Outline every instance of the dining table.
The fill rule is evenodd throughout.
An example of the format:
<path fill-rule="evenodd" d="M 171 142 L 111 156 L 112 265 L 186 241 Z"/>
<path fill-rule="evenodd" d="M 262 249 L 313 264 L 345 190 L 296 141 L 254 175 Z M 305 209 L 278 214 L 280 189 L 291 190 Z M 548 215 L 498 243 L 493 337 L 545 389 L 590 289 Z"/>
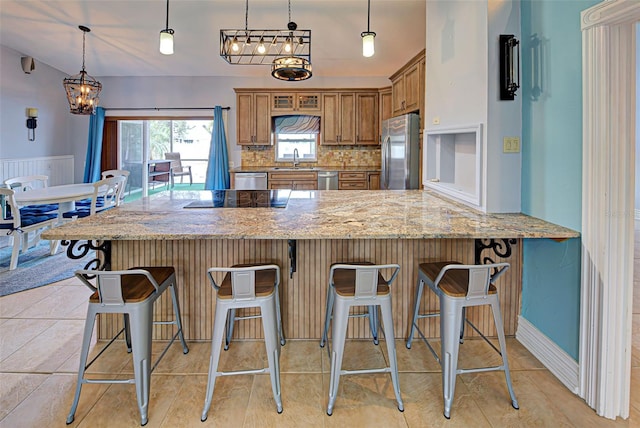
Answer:
<path fill-rule="evenodd" d="M 15 197 L 16 203 L 22 207 L 30 205 L 45 204 L 59 203 L 58 214 L 58 219 L 62 218 L 63 213 L 74 210 L 75 208 L 75 201 L 93 197 L 94 185 L 91 183 L 77 183 L 75 184 L 69 184 L 52 186 L 34 189 L 23 192 L 16 192 Z"/>

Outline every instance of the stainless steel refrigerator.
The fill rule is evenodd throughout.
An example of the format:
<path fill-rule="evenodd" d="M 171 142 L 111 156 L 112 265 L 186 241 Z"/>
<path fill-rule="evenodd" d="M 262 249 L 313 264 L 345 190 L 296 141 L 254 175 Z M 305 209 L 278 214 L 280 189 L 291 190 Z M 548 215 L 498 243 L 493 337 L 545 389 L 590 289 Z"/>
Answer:
<path fill-rule="evenodd" d="M 420 163 L 419 142 L 419 114 L 411 113 L 384 120 L 382 127 L 382 141 L 381 152 L 382 156 L 381 189 L 419 189 L 419 167 Z"/>

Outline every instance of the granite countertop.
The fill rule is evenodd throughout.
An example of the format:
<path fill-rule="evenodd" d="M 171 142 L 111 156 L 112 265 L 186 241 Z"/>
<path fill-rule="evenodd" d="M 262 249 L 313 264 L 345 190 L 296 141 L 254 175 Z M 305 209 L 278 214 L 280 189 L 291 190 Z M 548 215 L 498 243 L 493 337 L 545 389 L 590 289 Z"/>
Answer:
<path fill-rule="evenodd" d="M 313 166 L 307 167 L 302 165 L 294 169 L 292 165 L 283 165 L 281 166 L 242 166 L 229 169 L 231 173 L 252 172 L 281 172 L 304 171 L 302 172 L 310 171 L 314 172 L 327 171 L 335 171 L 358 172 L 364 171 L 369 172 L 379 172 L 381 167 L 363 166 Z"/>
<path fill-rule="evenodd" d="M 45 239 L 83 240 L 88 239 L 113 240 L 180 240 L 203 239 L 395 239 L 458 238 L 555 238 L 560 239 L 578 237 L 578 232 L 521 214 L 485 214 L 468 207 L 443 199 L 428 191 L 417 190 L 345 191 L 292 191 L 287 208 L 218 208 L 184 209 L 184 207 L 195 200 L 211 198 L 211 191 L 165 191 L 96 215 L 76 220 L 42 233 Z"/>

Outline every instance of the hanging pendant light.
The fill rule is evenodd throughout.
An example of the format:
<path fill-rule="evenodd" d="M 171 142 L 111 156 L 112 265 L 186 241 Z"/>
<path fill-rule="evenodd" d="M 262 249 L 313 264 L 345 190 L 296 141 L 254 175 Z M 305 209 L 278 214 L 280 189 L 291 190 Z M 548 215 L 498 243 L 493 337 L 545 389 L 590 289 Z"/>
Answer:
<path fill-rule="evenodd" d="M 368 6 L 367 31 L 361 33 L 362 40 L 363 46 L 363 57 L 372 57 L 375 52 L 375 39 L 376 33 L 370 31 L 370 0 L 368 0 Z"/>
<path fill-rule="evenodd" d="M 95 113 L 95 109 L 98 105 L 99 99 L 99 94 L 102 88 L 102 84 L 85 72 L 85 34 L 91 31 L 89 28 L 81 25 L 79 28 L 83 33 L 83 43 L 82 68 L 79 74 L 65 78 L 63 82 L 70 107 L 70 112 L 74 114 L 88 115 Z"/>
<path fill-rule="evenodd" d="M 310 61 L 310 49 L 309 52 L 309 60 L 301 56 L 291 55 L 276 58 L 272 65 L 272 76 L 277 79 L 288 81 L 297 81 L 306 80 L 312 77 L 312 69 Z M 287 54 L 293 49 L 291 42 L 293 38 L 293 34 L 297 29 L 297 24 L 291 20 L 291 1 L 288 0 L 288 11 L 289 21 L 287 25 L 289 32 L 289 36 L 285 41 L 284 49 Z M 299 46 L 303 48 L 303 39 L 301 36 Z M 286 49 L 289 45 L 289 50 Z"/>
<path fill-rule="evenodd" d="M 174 39 L 173 41 L 174 30 L 169 28 L 169 0 L 167 0 L 166 11 L 166 24 L 165 29 L 160 31 L 160 45 L 159 49 L 162 54 L 167 55 L 172 55 L 174 52 Z"/>

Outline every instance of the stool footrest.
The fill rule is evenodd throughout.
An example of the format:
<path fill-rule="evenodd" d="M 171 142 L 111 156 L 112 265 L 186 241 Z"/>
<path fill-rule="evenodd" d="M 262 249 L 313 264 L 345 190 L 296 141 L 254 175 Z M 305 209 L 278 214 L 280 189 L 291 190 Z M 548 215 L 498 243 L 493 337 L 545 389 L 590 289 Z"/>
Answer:
<path fill-rule="evenodd" d="M 269 368 L 263 368 L 261 369 L 255 369 L 249 370 L 235 371 L 221 372 L 219 371 L 214 374 L 217 376 L 229 376 L 238 375 L 257 374 L 261 374 L 270 373 L 270 372 Z"/>
<path fill-rule="evenodd" d="M 414 323 L 414 327 L 417 331 L 421 339 L 427 346 L 431 352 L 438 363 L 438 364 L 442 365 L 441 359 L 435 350 L 430 344 L 427 338 L 426 337 L 417 325 L 417 323 Z"/>
<path fill-rule="evenodd" d="M 480 372 L 499 371 L 504 371 L 506 366 L 502 365 L 500 366 L 487 367 L 468 369 L 458 369 L 456 370 L 456 374 L 474 373 Z"/>
<path fill-rule="evenodd" d="M 340 373 L 342 375 L 366 374 L 386 373 L 390 373 L 392 368 L 388 367 L 384 367 L 386 368 L 371 369 L 351 370 L 341 370 Z"/>
<path fill-rule="evenodd" d="M 135 384 L 135 379 L 131 378 L 133 379 L 83 379 L 82 383 L 85 384 Z"/>

